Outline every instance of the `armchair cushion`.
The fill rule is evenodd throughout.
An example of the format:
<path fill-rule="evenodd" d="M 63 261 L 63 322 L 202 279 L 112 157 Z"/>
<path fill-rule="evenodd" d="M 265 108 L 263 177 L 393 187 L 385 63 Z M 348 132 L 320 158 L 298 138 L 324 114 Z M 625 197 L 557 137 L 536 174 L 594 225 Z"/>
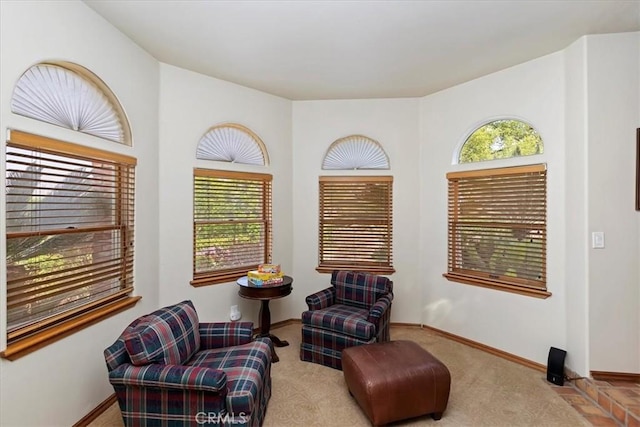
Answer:
<path fill-rule="evenodd" d="M 365 340 L 369 340 L 376 336 L 376 331 L 375 325 L 366 320 L 369 314 L 369 310 L 362 308 L 354 307 L 341 304 L 335 304 L 322 310 L 308 311 L 303 312 L 302 317 L 302 323 L 309 326 L 327 330 L 339 331 L 343 334 L 358 338 Z"/>
<path fill-rule="evenodd" d="M 181 365 L 188 361 L 200 349 L 200 338 L 198 317 L 195 309 L 191 301 L 184 301 L 178 304 L 160 309 L 146 316 L 124 336 L 124 343 L 132 364 L 137 365 L 144 365 L 154 363 L 170 365 Z"/>
<path fill-rule="evenodd" d="M 129 364 L 125 364 L 118 367 L 109 373 L 109 379 L 111 384 L 132 387 L 157 387 L 187 390 L 192 390 L 222 392 L 226 391 L 227 377 L 225 372 L 221 370 L 211 368 L 194 366 L 184 366 L 153 364 L 142 366 L 136 366 Z"/>
<path fill-rule="evenodd" d="M 248 414 L 254 413 L 254 405 L 260 402 L 256 397 L 261 395 L 265 383 L 264 378 L 269 375 L 271 359 L 271 348 L 268 339 L 258 337 L 256 341 L 233 347 L 205 350 L 199 352 L 188 364 L 189 366 L 212 367 L 225 372 L 228 388 L 226 396 L 226 407 L 228 412 L 237 414 L 241 413 Z"/>
<path fill-rule="evenodd" d="M 391 282 L 388 278 L 371 274 L 346 271 L 333 271 L 332 276 L 331 283 L 336 287 L 336 303 L 341 304 L 352 305 L 368 309 L 382 296 L 391 292 Z"/>

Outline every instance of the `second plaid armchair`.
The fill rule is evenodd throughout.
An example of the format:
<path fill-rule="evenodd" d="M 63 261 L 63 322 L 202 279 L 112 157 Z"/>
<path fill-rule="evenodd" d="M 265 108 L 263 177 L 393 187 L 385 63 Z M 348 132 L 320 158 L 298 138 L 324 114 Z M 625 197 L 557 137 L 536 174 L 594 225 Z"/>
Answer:
<path fill-rule="evenodd" d="M 333 271 L 331 281 L 332 286 L 307 297 L 306 300 L 309 310 L 302 313 L 302 341 L 300 351 L 300 359 L 342 370 L 341 351 L 348 347 L 390 340 L 389 328 L 391 308 L 393 296 L 393 282 L 385 277 L 371 274 L 345 271 Z"/>

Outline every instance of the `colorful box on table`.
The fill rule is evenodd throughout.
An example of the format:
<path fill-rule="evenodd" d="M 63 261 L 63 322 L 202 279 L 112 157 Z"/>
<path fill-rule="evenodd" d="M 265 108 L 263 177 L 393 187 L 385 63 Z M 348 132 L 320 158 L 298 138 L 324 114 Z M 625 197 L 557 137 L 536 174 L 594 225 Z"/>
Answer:
<path fill-rule="evenodd" d="M 258 267 L 258 272 L 263 273 L 281 273 L 281 269 L 280 264 L 260 264 Z"/>
<path fill-rule="evenodd" d="M 284 274 L 281 272 L 273 273 L 269 273 L 261 272 L 258 270 L 254 270 L 248 272 L 247 276 L 250 283 L 256 286 L 263 286 L 277 284 L 282 283 Z"/>

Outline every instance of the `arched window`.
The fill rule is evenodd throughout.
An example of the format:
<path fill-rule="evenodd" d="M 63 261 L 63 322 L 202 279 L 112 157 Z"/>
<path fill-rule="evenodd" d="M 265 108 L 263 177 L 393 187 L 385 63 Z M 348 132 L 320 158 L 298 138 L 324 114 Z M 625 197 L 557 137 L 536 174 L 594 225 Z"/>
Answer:
<path fill-rule="evenodd" d="M 539 154 L 543 153 L 544 147 L 543 142 L 538 132 L 529 124 L 516 119 L 502 119 L 492 121 L 481 126 L 472 132 L 461 147 L 458 158 L 458 163 L 467 163 Z"/>
<path fill-rule="evenodd" d="M 245 275 L 247 271 L 257 269 L 258 265 L 271 262 L 272 250 L 272 175 L 268 174 L 195 168 L 193 180 L 194 196 L 193 235 L 193 275 L 192 286 L 204 286 L 232 281 Z M 266 166 L 270 163 L 267 150 L 261 138 L 245 126 L 234 123 L 224 123 L 210 128 L 201 138 L 197 146 L 196 159 L 251 165 Z"/>
<path fill-rule="evenodd" d="M 6 295 L 7 347 L 0 356 L 14 360 L 135 304 L 141 296 L 133 296 L 135 158 L 81 145 L 15 130 L 8 130 L 5 149 L 6 163 L 6 243 L 7 289 Z M 10 104 L 12 113 L 119 143 L 131 145 L 131 131 L 124 110 L 115 96 L 102 80 L 86 68 L 70 62 L 55 61 L 36 64 L 22 74 L 15 85 Z"/>
<path fill-rule="evenodd" d="M 329 273 L 337 269 L 347 269 L 370 272 L 378 274 L 391 274 L 395 272 L 393 265 L 393 199 L 393 176 L 376 176 L 351 173 L 341 176 L 332 175 L 319 177 L 319 233 L 318 248 L 319 258 L 317 272 Z M 332 142 L 322 162 L 322 170 L 339 170 L 390 169 L 389 159 L 383 148 L 377 141 L 362 135 L 351 135 Z"/>
<path fill-rule="evenodd" d="M 208 130 L 198 143 L 196 155 L 196 159 L 209 160 L 265 166 L 269 164 L 269 157 L 264 143 L 256 134 L 246 127 L 242 125 L 233 123 L 226 123 L 220 125 L 214 126 Z"/>
<path fill-rule="evenodd" d="M 14 89 L 11 101 L 11 111 L 16 114 L 131 146 L 131 133 L 129 124 L 123 109 L 116 97 L 106 84 L 97 76 L 89 70 L 75 63 L 57 61 L 39 63 L 29 68 L 19 79 Z"/>

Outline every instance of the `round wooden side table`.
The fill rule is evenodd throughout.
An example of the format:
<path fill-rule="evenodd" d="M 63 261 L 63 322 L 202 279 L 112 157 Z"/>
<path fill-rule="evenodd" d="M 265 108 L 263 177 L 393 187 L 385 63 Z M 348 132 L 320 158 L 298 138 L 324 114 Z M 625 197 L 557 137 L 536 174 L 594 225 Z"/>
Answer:
<path fill-rule="evenodd" d="M 292 285 L 293 279 L 289 276 L 284 276 L 282 283 L 270 285 L 257 286 L 249 282 L 247 276 L 243 276 L 236 281 L 239 286 L 238 294 L 242 297 L 248 299 L 261 300 L 261 305 L 259 314 L 260 324 L 260 331 L 256 336 L 263 337 L 269 337 L 276 347 L 282 347 L 290 345 L 287 341 L 281 340 L 276 336 L 270 333 L 271 319 L 269 303 L 272 299 L 276 299 L 284 297 L 290 294 L 292 290 Z M 274 349 L 273 362 L 278 362 L 279 358 Z"/>

